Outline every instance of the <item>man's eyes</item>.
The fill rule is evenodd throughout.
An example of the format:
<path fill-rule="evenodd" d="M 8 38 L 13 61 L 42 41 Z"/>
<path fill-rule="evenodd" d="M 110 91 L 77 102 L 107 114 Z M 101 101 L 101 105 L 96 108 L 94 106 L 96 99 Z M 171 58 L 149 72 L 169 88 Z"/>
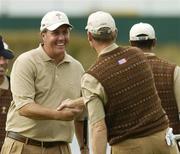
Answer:
<path fill-rule="evenodd" d="M 59 32 L 57 31 L 53 31 L 52 34 L 59 35 L 67 35 L 68 33 L 68 31 Z"/>

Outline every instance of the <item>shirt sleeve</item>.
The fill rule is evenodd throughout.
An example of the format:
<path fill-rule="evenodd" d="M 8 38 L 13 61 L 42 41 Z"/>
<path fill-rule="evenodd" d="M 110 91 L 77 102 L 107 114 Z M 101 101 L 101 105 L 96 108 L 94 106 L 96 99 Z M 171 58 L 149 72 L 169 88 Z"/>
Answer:
<path fill-rule="evenodd" d="M 11 89 L 13 96 L 13 100 L 15 103 L 17 109 L 18 109 L 27 104 L 30 103 L 34 102 L 35 89 L 34 84 L 34 76 L 33 69 L 34 71 L 33 64 L 26 58 L 20 56 L 15 62 L 12 69 L 11 74 Z"/>
<path fill-rule="evenodd" d="M 178 65 L 175 69 L 174 74 L 174 86 L 175 96 L 178 107 L 178 111 L 180 112 L 180 68 Z"/>
<path fill-rule="evenodd" d="M 89 119 L 90 124 L 93 124 L 102 119 L 105 117 L 104 106 L 105 105 L 107 101 L 107 97 L 105 93 L 104 89 L 100 82 L 95 78 L 89 74 L 85 73 L 87 74 L 84 74 L 81 81 L 82 93 L 84 101 L 87 107 Z"/>

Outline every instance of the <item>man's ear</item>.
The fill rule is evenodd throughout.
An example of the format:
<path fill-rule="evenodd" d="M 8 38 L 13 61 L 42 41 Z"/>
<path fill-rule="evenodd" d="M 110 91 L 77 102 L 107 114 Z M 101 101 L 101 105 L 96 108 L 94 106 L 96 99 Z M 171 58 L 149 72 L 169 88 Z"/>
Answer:
<path fill-rule="evenodd" d="M 44 41 L 45 35 L 46 35 L 45 32 L 41 32 L 40 34 L 43 41 Z"/>
<path fill-rule="evenodd" d="M 88 41 L 92 41 L 93 38 L 91 33 L 87 31 Z"/>

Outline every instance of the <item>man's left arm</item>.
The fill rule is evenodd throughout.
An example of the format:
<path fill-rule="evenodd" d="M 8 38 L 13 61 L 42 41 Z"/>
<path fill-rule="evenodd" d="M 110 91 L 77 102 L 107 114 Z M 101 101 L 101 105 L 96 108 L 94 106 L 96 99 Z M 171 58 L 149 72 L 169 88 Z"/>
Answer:
<path fill-rule="evenodd" d="M 106 153 L 107 141 L 107 130 L 105 122 L 105 120 L 103 119 L 99 121 L 94 124 L 90 125 L 91 135 L 92 142 L 93 154 L 104 154 Z"/>

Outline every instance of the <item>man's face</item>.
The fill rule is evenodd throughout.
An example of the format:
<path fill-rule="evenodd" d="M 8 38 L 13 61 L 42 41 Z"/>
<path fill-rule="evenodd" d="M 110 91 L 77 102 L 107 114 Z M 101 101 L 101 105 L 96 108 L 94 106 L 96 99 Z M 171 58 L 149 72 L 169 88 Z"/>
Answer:
<path fill-rule="evenodd" d="M 2 56 L 0 56 L 0 77 L 4 76 L 6 72 L 6 70 L 8 66 L 8 59 L 7 59 Z"/>
<path fill-rule="evenodd" d="M 46 32 L 42 33 L 42 37 L 44 45 L 44 48 L 47 53 L 51 58 L 55 58 L 65 53 L 65 48 L 68 43 L 69 43 L 70 35 L 70 30 L 68 26 L 67 25 L 64 25 L 60 26 L 60 27 L 53 31 L 49 31 L 47 30 Z"/>

